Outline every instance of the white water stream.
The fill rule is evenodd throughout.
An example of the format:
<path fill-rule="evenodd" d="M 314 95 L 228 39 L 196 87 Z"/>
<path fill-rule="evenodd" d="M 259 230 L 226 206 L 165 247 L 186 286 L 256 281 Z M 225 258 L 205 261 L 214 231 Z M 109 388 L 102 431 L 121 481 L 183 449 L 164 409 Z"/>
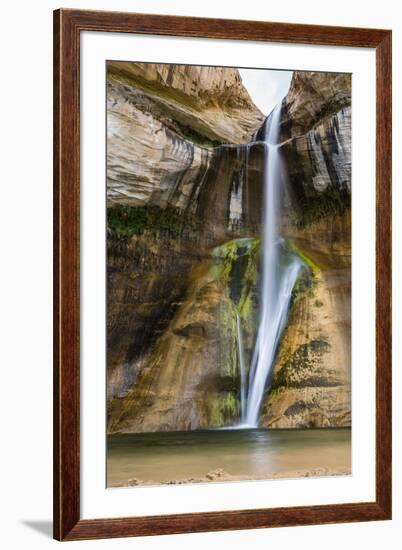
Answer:
<path fill-rule="evenodd" d="M 237 331 L 240 369 L 241 377 L 241 423 L 239 427 L 257 427 L 263 398 L 269 384 L 272 369 L 279 341 L 286 322 L 292 291 L 297 279 L 302 263 L 295 254 L 286 266 L 279 265 L 279 254 L 282 240 L 279 234 L 278 228 L 280 219 L 280 201 L 282 190 L 281 159 L 278 143 L 281 108 L 279 104 L 274 110 L 267 125 L 264 138 L 265 148 L 263 223 L 262 258 L 261 306 L 260 321 L 249 374 L 247 398 L 246 395 L 245 369 L 241 331 L 240 318 L 237 316 Z"/>

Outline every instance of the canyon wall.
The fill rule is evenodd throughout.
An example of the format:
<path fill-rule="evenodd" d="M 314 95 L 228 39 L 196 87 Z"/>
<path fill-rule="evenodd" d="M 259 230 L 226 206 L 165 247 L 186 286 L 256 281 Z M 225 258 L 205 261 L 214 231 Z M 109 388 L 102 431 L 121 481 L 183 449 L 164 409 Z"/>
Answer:
<path fill-rule="evenodd" d="M 240 321 L 245 360 L 250 365 L 258 319 L 261 213 L 263 192 L 264 146 L 260 139 L 265 119 L 252 102 L 236 69 L 206 68 L 114 62 L 108 66 L 107 93 L 108 148 L 107 153 L 108 245 L 107 387 L 109 432 L 124 431 L 183 430 L 236 424 L 240 418 L 238 325 Z M 306 267 L 294 293 L 288 324 L 281 341 L 271 385 L 262 408 L 261 425 L 279 427 L 350 425 L 350 77 L 319 73 L 294 73 L 290 91 L 282 103 L 281 150 L 289 171 L 282 222 L 286 245 L 302 257 Z"/>

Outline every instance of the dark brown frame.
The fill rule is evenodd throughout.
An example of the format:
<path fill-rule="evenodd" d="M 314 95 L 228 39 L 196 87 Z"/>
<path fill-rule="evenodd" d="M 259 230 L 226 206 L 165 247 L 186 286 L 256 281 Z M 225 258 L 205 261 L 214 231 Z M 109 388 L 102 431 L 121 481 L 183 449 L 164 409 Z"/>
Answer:
<path fill-rule="evenodd" d="M 243 529 L 391 519 L 391 228 L 391 30 L 304 25 L 255 21 L 230 20 L 60 9 L 54 12 L 54 537 L 59 540 L 71 540 Z M 116 32 L 179 36 L 373 48 L 376 52 L 376 293 L 376 498 L 373 502 L 184 514 L 158 516 L 94 519 L 80 519 L 80 102 L 80 31 Z"/>

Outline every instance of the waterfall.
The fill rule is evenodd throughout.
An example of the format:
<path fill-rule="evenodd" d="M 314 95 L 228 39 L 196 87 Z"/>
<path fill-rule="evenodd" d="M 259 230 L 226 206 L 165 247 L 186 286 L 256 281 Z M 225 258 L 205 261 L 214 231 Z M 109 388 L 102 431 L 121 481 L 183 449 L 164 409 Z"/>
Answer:
<path fill-rule="evenodd" d="M 247 381 L 246 376 L 246 369 L 244 356 L 243 345 L 242 333 L 241 328 L 241 319 L 238 313 L 236 312 L 237 338 L 238 360 L 239 364 L 240 378 L 240 392 L 241 414 L 241 423 L 245 422 L 246 414 L 246 385 Z"/>
<path fill-rule="evenodd" d="M 278 230 L 280 218 L 280 200 L 282 191 L 281 158 L 278 143 L 281 108 L 280 103 L 274 110 L 265 125 L 264 145 L 265 149 L 263 220 L 262 257 L 261 306 L 260 320 L 250 368 L 246 412 L 242 422 L 250 427 L 258 426 L 258 420 L 263 398 L 266 391 L 275 357 L 279 340 L 286 322 L 292 291 L 302 264 L 297 256 L 293 256 L 290 262 L 285 266 L 280 265 L 279 258 L 281 240 Z"/>

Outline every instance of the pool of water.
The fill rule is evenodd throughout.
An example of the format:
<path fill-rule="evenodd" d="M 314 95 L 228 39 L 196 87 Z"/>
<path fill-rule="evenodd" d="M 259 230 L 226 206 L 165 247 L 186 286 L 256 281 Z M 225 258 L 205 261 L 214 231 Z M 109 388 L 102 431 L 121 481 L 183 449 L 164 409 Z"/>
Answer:
<path fill-rule="evenodd" d="M 276 430 L 247 429 L 243 430 L 214 430 L 183 432 L 168 432 L 109 435 L 107 439 L 107 483 L 108 487 L 126 485 L 130 479 L 137 479 L 142 482 L 155 484 L 194 478 L 198 481 L 209 481 L 205 477 L 209 472 L 221 469 L 228 475 L 235 479 L 259 479 L 277 477 L 297 477 L 301 475 L 321 475 L 337 473 L 350 473 L 351 463 L 351 428 L 339 429 L 310 429 Z"/>

